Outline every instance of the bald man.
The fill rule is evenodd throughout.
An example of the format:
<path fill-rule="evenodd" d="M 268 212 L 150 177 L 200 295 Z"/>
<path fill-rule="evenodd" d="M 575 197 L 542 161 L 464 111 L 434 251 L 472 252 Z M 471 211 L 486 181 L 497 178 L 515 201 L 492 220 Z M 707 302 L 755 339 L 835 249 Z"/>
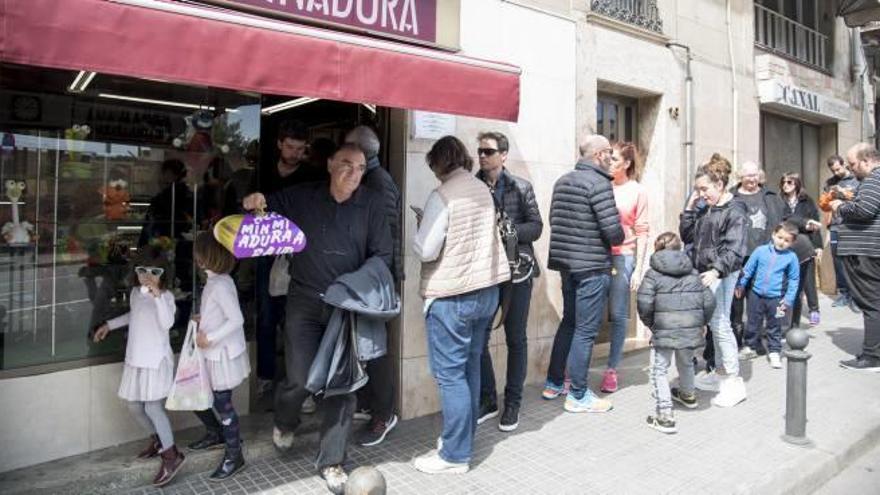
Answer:
<path fill-rule="evenodd" d="M 560 272 L 562 278 L 563 316 L 555 336 L 546 384 L 542 396 L 550 401 L 563 394 L 564 375 L 566 368 L 573 383 L 563 406 L 567 412 L 608 412 L 612 407 L 610 401 L 597 397 L 588 387 L 587 380 L 593 343 L 605 312 L 612 269 L 611 246 L 623 243 L 624 235 L 614 197 L 609 171 L 612 149 L 607 139 L 599 135 L 590 135 L 580 145 L 580 158 L 574 169 L 561 177 L 554 186 L 550 214 L 551 235 L 548 268 Z"/>
<path fill-rule="evenodd" d="M 864 315 L 864 338 L 861 354 L 852 359 L 841 361 L 840 365 L 844 368 L 861 371 L 880 372 L 880 152 L 871 145 L 860 143 L 850 148 L 845 156 L 852 172 L 861 182 L 853 201 L 834 200 L 830 204 L 832 211 L 840 217 L 841 223 L 838 232 L 838 250 L 852 298 Z"/>

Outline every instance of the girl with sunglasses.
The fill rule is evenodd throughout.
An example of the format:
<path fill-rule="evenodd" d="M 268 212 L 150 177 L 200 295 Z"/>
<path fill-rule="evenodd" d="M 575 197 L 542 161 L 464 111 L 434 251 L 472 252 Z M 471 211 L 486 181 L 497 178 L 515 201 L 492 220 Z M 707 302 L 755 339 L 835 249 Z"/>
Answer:
<path fill-rule="evenodd" d="M 186 457 L 175 447 L 172 429 L 164 405 L 174 379 L 174 358 L 170 342 L 169 331 L 173 325 L 176 310 L 174 296 L 167 288 L 169 278 L 166 261 L 155 253 L 147 252 L 135 264 L 131 280 L 130 312 L 107 321 L 98 327 L 94 336 L 95 343 L 103 340 L 111 331 L 128 325 L 128 340 L 122 377 L 118 393 L 119 397 L 127 401 L 129 409 L 139 424 L 152 433 L 149 445 L 139 454 L 138 458 L 162 457 L 160 467 L 153 481 L 153 486 L 163 486 L 170 482 L 180 469 Z"/>

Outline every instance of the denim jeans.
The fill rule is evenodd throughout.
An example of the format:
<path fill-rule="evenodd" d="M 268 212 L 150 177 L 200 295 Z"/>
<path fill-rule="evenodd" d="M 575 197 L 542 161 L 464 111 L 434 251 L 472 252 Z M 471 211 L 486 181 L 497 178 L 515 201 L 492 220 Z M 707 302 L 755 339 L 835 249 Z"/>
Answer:
<path fill-rule="evenodd" d="M 723 368 L 725 373 L 729 375 L 737 376 L 739 372 L 738 347 L 731 325 L 730 318 L 731 307 L 735 288 L 739 273 L 735 272 L 720 280 L 715 292 L 716 307 L 709 324 L 712 331 L 714 345 L 716 368 Z"/>
<path fill-rule="evenodd" d="M 473 442 L 479 411 L 480 377 L 480 361 L 485 339 L 485 334 L 497 309 L 499 297 L 498 286 L 493 286 L 460 295 L 436 299 L 431 304 L 426 315 L 428 354 L 431 370 L 439 388 L 443 423 L 441 436 L 443 445 L 439 453 L 440 457 L 448 462 L 469 463 L 473 452 Z"/>
<path fill-rule="evenodd" d="M 839 239 L 837 230 L 829 230 L 830 240 L 830 245 L 836 281 L 836 289 L 842 294 L 846 294 L 849 290 L 842 262 L 837 253 Z"/>
<path fill-rule="evenodd" d="M 689 349 L 654 348 L 650 379 L 653 386 L 657 412 L 671 412 L 673 406 L 668 375 L 668 371 L 674 354 L 680 382 L 679 389 L 687 394 L 694 394 L 694 365 L 693 361 L 694 349 Z"/>
<path fill-rule="evenodd" d="M 748 318 L 744 340 L 744 344 L 757 351 L 762 347 L 760 331 L 763 324 L 767 339 L 767 351 L 778 353 L 782 350 L 781 340 L 782 336 L 781 319 L 776 317 L 776 312 L 781 300 L 778 296 L 767 298 L 760 296 L 753 291 L 749 291 L 748 298 Z"/>
<path fill-rule="evenodd" d="M 597 272 L 578 273 L 562 272 L 563 316 L 554 339 L 547 380 L 557 386 L 562 387 L 566 366 L 572 381 L 572 394 L 579 399 L 586 390 L 588 374 L 594 340 L 604 315 L 611 275 Z"/>
<path fill-rule="evenodd" d="M 520 283 L 505 285 L 501 291 L 510 290 L 510 305 L 503 324 L 508 349 L 506 383 L 504 393 L 504 402 L 506 406 L 517 407 L 521 406 L 523 386 L 527 370 L 527 325 L 533 282 L 530 278 Z M 487 329 L 481 362 L 481 399 L 493 403 L 497 402 L 497 393 L 493 366 L 488 346 L 491 335 L 491 328 Z"/>
<path fill-rule="evenodd" d="M 613 369 L 617 368 L 622 358 L 626 336 L 630 321 L 630 307 L 631 295 L 630 284 L 635 262 L 634 255 L 616 255 L 612 257 L 612 262 L 615 273 L 611 278 L 609 296 L 610 350 L 607 367 Z"/>

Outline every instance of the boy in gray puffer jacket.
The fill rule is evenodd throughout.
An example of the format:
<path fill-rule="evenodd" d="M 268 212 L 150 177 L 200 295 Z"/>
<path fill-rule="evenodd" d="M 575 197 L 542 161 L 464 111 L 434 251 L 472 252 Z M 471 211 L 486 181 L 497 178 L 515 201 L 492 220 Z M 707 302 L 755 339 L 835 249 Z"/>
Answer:
<path fill-rule="evenodd" d="M 694 350 L 704 344 L 704 327 L 709 321 L 715 309 L 715 299 L 713 293 L 701 283 L 699 275 L 688 256 L 682 251 L 682 242 L 675 233 L 667 232 L 659 235 L 655 242 L 655 253 L 650 260 L 650 269 L 646 274 L 637 292 L 637 307 L 640 318 L 653 334 L 654 359 L 651 374 L 651 380 L 656 401 L 656 415 L 647 417 L 649 426 L 665 433 L 677 432 L 672 411 L 673 400 L 690 409 L 698 407 L 694 389 Z M 674 353 L 681 388 L 670 390 L 667 374 Z"/>

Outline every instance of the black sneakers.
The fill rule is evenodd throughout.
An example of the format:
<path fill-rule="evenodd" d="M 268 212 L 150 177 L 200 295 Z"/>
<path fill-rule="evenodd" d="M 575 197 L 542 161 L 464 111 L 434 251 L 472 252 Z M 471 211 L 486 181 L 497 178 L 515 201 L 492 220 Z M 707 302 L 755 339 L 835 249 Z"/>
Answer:
<path fill-rule="evenodd" d="M 215 449 L 224 447 L 225 443 L 222 434 L 218 431 L 208 430 L 202 438 L 189 444 L 188 445 L 188 449 L 194 451 Z"/>
<path fill-rule="evenodd" d="M 481 401 L 477 423 L 478 425 L 490 419 L 497 417 L 499 413 L 497 403 L 488 401 Z"/>
<path fill-rule="evenodd" d="M 375 417 L 361 430 L 357 433 L 356 444 L 366 447 L 378 445 L 383 442 L 387 435 L 398 423 L 398 415 L 392 414 L 391 418 L 386 422 Z"/>
<path fill-rule="evenodd" d="M 671 396 L 674 401 L 685 407 L 689 409 L 693 409 L 698 407 L 697 399 L 695 393 L 687 394 L 683 392 L 677 388 L 671 388 Z"/>
<path fill-rule="evenodd" d="M 518 425 L 519 407 L 506 405 L 498 426 L 500 431 L 511 432 L 517 429 Z"/>
<path fill-rule="evenodd" d="M 648 416 L 647 421 L 649 427 L 666 434 L 673 434 L 677 432 L 675 421 L 672 415 L 667 413 L 660 413 L 655 416 Z"/>
<path fill-rule="evenodd" d="M 841 361 L 839 363 L 841 367 L 852 370 L 874 372 L 880 372 L 880 359 L 869 356 L 861 355 L 853 359 Z"/>

